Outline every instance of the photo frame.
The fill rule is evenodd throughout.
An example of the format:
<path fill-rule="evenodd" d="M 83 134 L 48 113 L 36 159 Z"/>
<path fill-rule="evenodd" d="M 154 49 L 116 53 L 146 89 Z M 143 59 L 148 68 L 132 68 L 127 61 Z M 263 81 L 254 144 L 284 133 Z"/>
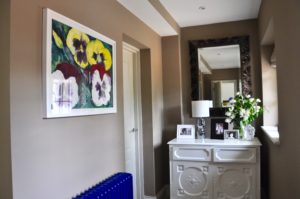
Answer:
<path fill-rule="evenodd" d="M 44 117 L 48 118 L 76 116 L 117 113 L 116 78 L 116 42 L 109 38 L 73 20 L 51 10 L 46 7 L 43 11 L 43 87 Z"/>
<path fill-rule="evenodd" d="M 211 121 L 211 139 L 224 139 L 224 131 L 228 129 L 228 123 L 225 122 L 225 118 L 220 119 L 222 118 L 215 119 L 217 118 L 212 118 Z"/>
<path fill-rule="evenodd" d="M 228 117 L 224 114 L 228 111 L 228 108 L 226 107 L 213 107 L 209 109 L 210 118 L 211 117 Z"/>
<path fill-rule="evenodd" d="M 239 138 L 239 130 L 235 129 L 231 130 L 225 130 L 224 133 L 224 139 L 227 140 L 238 140 Z"/>
<path fill-rule="evenodd" d="M 177 139 L 195 139 L 195 126 L 193 125 L 177 125 Z"/>

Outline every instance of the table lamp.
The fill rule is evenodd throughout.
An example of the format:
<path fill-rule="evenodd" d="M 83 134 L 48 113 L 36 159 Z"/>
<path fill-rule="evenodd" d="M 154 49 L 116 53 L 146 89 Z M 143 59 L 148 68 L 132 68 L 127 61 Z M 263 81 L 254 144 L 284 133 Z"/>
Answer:
<path fill-rule="evenodd" d="M 193 118 L 197 118 L 196 127 L 196 131 L 197 139 L 204 139 L 205 137 L 205 122 L 204 118 L 209 117 L 209 110 L 213 105 L 213 104 L 211 100 L 199 100 L 197 101 L 192 101 L 192 116 Z"/>

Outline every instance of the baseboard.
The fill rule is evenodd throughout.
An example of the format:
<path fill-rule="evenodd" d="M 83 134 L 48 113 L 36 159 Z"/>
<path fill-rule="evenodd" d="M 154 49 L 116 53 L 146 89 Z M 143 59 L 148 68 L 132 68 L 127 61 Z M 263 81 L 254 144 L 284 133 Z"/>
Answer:
<path fill-rule="evenodd" d="M 152 196 L 144 196 L 144 199 L 158 199 L 156 197 Z"/>
<path fill-rule="evenodd" d="M 169 185 L 165 185 L 157 194 L 156 196 L 144 196 L 144 199 L 167 199 L 171 198 L 169 196 Z"/>

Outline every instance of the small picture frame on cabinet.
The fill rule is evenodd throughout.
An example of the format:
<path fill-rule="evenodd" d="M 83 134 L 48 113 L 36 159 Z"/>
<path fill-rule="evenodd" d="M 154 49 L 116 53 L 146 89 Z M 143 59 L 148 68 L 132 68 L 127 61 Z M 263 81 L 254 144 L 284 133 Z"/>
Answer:
<path fill-rule="evenodd" d="M 195 139 L 195 126 L 193 125 L 177 125 L 177 139 L 191 140 Z"/>
<path fill-rule="evenodd" d="M 211 139 L 224 139 L 224 131 L 228 129 L 228 123 L 225 122 L 225 118 L 221 118 L 215 119 L 217 118 L 212 118 L 211 121 Z"/>
<path fill-rule="evenodd" d="M 225 130 L 224 133 L 224 139 L 227 140 L 238 140 L 239 138 L 239 130 L 235 129 L 231 130 Z"/>

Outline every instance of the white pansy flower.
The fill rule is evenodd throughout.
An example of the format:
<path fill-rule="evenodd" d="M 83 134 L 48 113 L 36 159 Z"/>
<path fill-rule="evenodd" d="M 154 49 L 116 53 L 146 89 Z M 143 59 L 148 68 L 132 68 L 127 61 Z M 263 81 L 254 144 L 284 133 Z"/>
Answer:
<path fill-rule="evenodd" d="M 231 115 L 230 117 L 231 119 L 235 119 L 235 115 Z"/>
<path fill-rule="evenodd" d="M 250 98 L 251 97 L 248 93 L 248 95 L 246 95 L 246 98 Z"/>
<path fill-rule="evenodd" d="M 250 102 L 254 102 L 254 98 L 250 98 Z"/>
<path fill-rule="evenodd" d="M 256 99 L 256 102 L 260 103 L 262 101 L 260 99 Z"/>
<path fill-rule="evenodd" d="M 240 95 L 240 92 L 237 92 L 236 95 Z"/>
<path fill-rule="evenodd" d="M 109 75 L 104 73 L 102 81 L 98 70 L 95 70 L 95 71 L 92 76 L 92 99 L 93 103 L 97 106 L 107 105 L 109 103 L 111 96 L 110 97 L 111 87 L 111 79 Z"/>
<path fill-rule="evenodd" d="M 75 77 L 70 77 L 67 79 L 65 79 L 63 73 L 59 70 L 57 70 L 51 74 L 52 84 L 52 88 L 51 92 L 52 100 L 51 108 L 53 112 L 61 113 L 65 113 L 70 112 L 73 107 L 75 107 L 79 100 L 78 90 L 78 86 Z"/>

